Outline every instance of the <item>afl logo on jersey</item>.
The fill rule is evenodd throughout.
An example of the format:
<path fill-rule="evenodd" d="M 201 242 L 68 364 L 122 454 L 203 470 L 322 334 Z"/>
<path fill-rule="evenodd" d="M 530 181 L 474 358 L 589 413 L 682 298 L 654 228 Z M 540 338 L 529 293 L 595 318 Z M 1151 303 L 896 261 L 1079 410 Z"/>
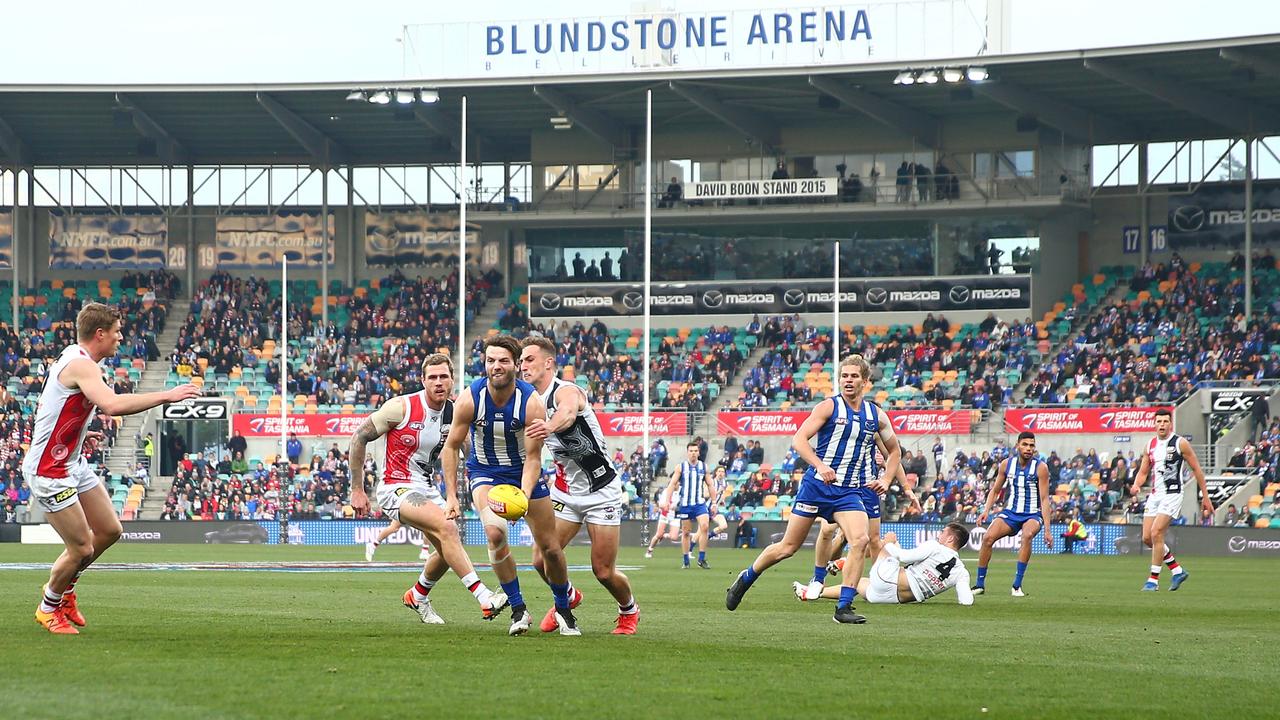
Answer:
<path fill-rule="evenodd" d="M 425 424 L 421 422 L 411 422 L 408 427 L 413 430 L 422 430 L 425 426 Z"/>

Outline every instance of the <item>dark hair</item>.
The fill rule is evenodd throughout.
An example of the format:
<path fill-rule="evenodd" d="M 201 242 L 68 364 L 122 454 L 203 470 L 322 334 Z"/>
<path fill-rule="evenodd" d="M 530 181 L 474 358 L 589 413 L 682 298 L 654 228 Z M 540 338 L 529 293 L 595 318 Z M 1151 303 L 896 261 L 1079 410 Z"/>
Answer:
<path fill-rule="evenodd" d="M 1018 435 L 1017 442 L 1020 442 L 1025 439 L 1030 439 L 1035 440 L 1036 438 L 1034 432 L 1028 431 L 1023 431 Z"/>
<path fill-rule="evenodd" d="M 554 359 L 556 356 L 556 349 L 554 343 L 546 337 L 537 336 L 533 336 L 525 339 L 521 344 L 522 348 L 536 347 Z"/>
<path fill-rule="evenodd" d="M 1172 418 L 1172 414 L 1170 410 L 1166 408 L 1161 408 L 1156 410 L 1153 417 L 1167 416 Z"/>
<path fill-rule="evenodd" d="M 698 448 L 700 451 L 700 446 L 699 442 L 695 440 L 696 441 L 691 441 L 687 444 L 686 448 Z"/>
<path fill-rule="evenodd" d="M 958 522 L 953 522 L 946 525 L 944 529 L 951 531 L 958 541 L 959 548 L 964 548 L 968 543 L 970 533 L 966 526 Z"/>
<path fill-rule="evenodd" d="M 505 350 L 511 355 L 513 361 L 518 361 L 521 355 L 521 349 L 520 342 L 510 335 L 496 335 L 485 340 L 484 345 L 485 350 L 495 347 Z"/>

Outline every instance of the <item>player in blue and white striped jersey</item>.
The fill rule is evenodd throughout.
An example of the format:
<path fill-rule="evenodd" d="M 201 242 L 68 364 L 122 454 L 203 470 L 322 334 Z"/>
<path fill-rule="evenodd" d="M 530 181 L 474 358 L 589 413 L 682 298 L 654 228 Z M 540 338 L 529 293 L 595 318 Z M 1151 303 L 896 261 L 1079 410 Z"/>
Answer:
<path fill-rule="evenodd" d="M 863 398 L 864 389 L 870 381 L 870 366 L 859 354 L 845 357 L 839 367 L 839 394 L 818 404 L 794 436 L 792 446 L 810 467 L 795 498 L 788 524 L 782 540 L 769 546 L 738 577 L 727 591 L 726 608 L 733 611 L 761 573 L 795 553 L 806 539 L 815 520 L 820 517 L 839 526 L 849 545 L 849 553 L 844 566 L 840 599 L 834 617 L 835 622 L 857 624 L 867 621 L 855 613 L 852 604 L 862 572 L 868 541 L 868 515 L 864 505 L 863 487 L 883 494 L 889 478 L 895 477 L 900 465 L 901 449 L 887 414 L 873 403 Z M 877 437 L 884 443 L 885 463 L 883 477 L 874 459 Z M 816 435 L 816 447 L 809 444 Z"/>
<path fill-rule="evenodd" d="M 695 522 L 697 527 L 696 534 L 698 546 L 698 565 L 703 569 L 710 569 L 706 559 L 709 519 L 712 512 L 709 508 L 715 501 L 711 479 L 705 463 L 700 457 L 700 445 L 694 440 L 687 445 L 687 459 L 674 469 L 668 489 L 671 504 L 676 508 L 676 517 L 680 519 L 682 528 L 683 568 L 690 566 L 691 533 Z"/>
<path fill-rule="evenodd" d="M 1015 454 L 1007 460 L 999 464 L 997 476 L 987 496 L 984 508 L 978 519 L 978 525 L 985 524 L 993 506 L 1006 484 L 1008 491 L 1003 510 L 991 522 L 981 544 L 974 594 L 983 594 L 985 590 L 985 579 L 994 543 L 1007 536 L 1021 533 L 1021 542 L 1012 589 L 1012 596 L 1023 597 L 1022 582 L 1031 555 L 1033 539 L 1043 527 L 1045 543 L 1051 548 L 1053 544 L 1052 534 L 1049 528 L 1049 475 L 1047 465 L 1037 457 L 1035 433 L 1025 431 L 1019 434 Z"/>

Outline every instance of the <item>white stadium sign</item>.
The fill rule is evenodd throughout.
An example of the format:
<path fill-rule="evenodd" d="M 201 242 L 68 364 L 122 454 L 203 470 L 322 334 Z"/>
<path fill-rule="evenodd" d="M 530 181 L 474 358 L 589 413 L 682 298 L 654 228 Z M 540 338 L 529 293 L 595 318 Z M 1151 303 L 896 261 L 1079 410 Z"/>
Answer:
<path fill-rule="evenodd" d="M 742 198 L 795 197 L 806 196 L 836 196 L 839 183 L 838 178 L 813 178 L 809 179 L 763 180 L 709 181 L 690 183 L 686 196 L 686 200 L 708 200 Z"/>

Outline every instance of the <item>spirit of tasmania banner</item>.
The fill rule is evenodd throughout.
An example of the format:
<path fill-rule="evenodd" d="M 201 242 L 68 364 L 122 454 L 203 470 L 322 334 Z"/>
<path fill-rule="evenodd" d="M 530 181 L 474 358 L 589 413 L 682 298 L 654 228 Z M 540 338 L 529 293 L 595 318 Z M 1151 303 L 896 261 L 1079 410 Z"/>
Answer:
<path fill-rule="evenodd" d="M 717 428 L 719 433 L 749 436 L 770 435 L 794 435 L 811 411 L 757 411 L 753 412 L 727 411 L 717 414 Z M 972 422 L 970 410 L 889 410 L 888 415 L 896 433 L 904 435 L 934 435 L 967 434 L 971 432 Z"/>
<path fill-rule="evenodd" d="M 303 436 L 351 436 L 365 420 L 367 416 L 356 414 L 312 414 L 310 415 L 288 415 L 288 432 Z M 258 437 L 279 437 L 281 433 L 281 419 L 279 415 L 252 414 L 234 414 L 232 418 L 232 431 L 247 438 Z"/>
<path fill-rule="evenodd" d="M 219 217 L 216 223 L 215 266 L 222 269 L 256 269 L 279 268 L 282 260 L 287 258 L 291 267 L 320 267 L 324 261 L 323 247 L 324 227 L 318 214 L 305 213 L 292 215 L 250 216 Z M 334 223 L 332 214 L 327 217 L 329 244 L 329 262 L 333 264 Z"/>
<path fill-rule="evenodd" d="M 0 212 L 0 268 L 11 269 L 12 265 L 13 231 L 12 216 L 10 212 Z"/>
<path fill-rule="evenodd" d="M 168 251 L 167 218 L 162 216 L 72 215 L 60 215 L 51 213 L 49 229 L 49 267 L 57 269 L 158 269 L 165 268 Z"/>
<path fill-rule="evenodd" d="M 456 265 L 458 245 L 458 217 L 456 213 L 427 214 L 400 214 L 365 212 L 365 258 L 368 265 L 379 267 Z M 478 224 L 468 223 L 467 243 L 469 263 L 478 263 L 480 259 Z"/>
<path fill-rule="evenodd" d="M 605 436 L 643 436 L 644 427 L 643 414 L 638 412 L 598 412 L 597 417 Z M 655 436 L 689 435 L 688 415 L 680 412 L 651 412 L 649 420 L 650 433 Z"/>
<path fill-rule="evenodd" d="M 1154 415 L 1158 409 L 1172 410 L 1171 406 L 1154 407 L 1104 407 L 1024 409 L 1012 408 L 1005 410 L 1004 423 L 1007 431 L 1011 433 L 1026 431 L 1049 434 L 1060 433 L 1095 433 L 1099 434 L 1145 432 L 1155 432 Z"/>

